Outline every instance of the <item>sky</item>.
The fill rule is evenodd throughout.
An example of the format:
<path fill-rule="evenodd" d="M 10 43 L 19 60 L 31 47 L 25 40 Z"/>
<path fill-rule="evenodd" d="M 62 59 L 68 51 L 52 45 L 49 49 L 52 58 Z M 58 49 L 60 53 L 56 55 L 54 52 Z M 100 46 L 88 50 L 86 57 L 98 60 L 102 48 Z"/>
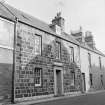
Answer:
<path fill-rule="evenodd" d="M 105 55 L 105 0 L 5 0 L 5 2 L 15 7 L 16 8 L 21 10 L 43 21 L 49 24 L 50 24 L 52 19 L 56 16 L 57 12 L 61 11 L 62 13 L 62 17 L 64 17 L 65 21 L 65 31 L 68 33 L 70 33 L 72 29 L 72 31 L 79 30 L 80 26 L 82 27 L 83 32 L 87 31 L 91 31 L 94 37 L 95 42 L 96 44 L 96 48 L 103 52 Z"/>

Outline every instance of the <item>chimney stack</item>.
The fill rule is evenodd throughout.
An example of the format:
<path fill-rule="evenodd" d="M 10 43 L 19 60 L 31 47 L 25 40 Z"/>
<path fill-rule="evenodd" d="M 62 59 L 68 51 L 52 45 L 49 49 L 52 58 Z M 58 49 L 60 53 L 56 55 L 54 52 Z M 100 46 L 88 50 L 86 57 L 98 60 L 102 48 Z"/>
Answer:
<path fill-rule="evenodd" d="M 52 21 L 52 24 L 50 26 L 55 32 L 59 31 L 61 31 L 61 33 L 64 32 L 65 28 L 64 30 L 65 26 L 65 21 L 63 17 L 61 17 L 61 12 L 57 13 L 57 17 L 56 15 L 55 17 Z M 60 32 L 58 32 L 58 33 L 59 33 Z"/>
<path fill-rule="evenodd" d="M 86 31 L 88 32 L 85 32 L 85 41 L 88 45 L 90 47 L 93 49 L 95 48 L 95 44 L 93 36 L 91 32 L 90 31 Z"/>
<path fill-rule="evenodd" d="M 74 38 L 75 36 L 75 38 L 78 42 L 82 44 L 82 43 L 86 42 L 84 40 L 84 36 L 82 31 L 82 27 L 80 25 L 80 29 L 76 31 L 72 31 L 71 34 Z"/>

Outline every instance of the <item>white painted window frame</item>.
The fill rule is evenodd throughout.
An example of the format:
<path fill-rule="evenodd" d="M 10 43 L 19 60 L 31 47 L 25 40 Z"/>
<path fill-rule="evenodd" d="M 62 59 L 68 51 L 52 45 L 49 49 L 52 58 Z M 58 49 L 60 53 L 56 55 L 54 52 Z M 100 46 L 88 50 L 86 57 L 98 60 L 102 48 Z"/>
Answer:
<path fill-rule="evenodd" d="M 37 68 L 34 69 L 39 69 L 40 71 L 40 83 L 38 84 L 35 83 L 35 87 L 37 87 L 41 86 L 42 82 L 41 79 L 42 81 L 42 68 L 35 67 Z M 36 77 L 35 76 L 35 78 L 36 78 Z"/>

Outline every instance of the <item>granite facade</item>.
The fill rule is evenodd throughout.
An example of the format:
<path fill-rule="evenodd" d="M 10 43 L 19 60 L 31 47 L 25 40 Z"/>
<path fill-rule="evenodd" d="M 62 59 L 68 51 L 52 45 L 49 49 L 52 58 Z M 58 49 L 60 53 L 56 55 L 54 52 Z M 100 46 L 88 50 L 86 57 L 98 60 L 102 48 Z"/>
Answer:
<path fill-rule="evenodd" d="M 22 98 L 27 97 L 40 96 L 45 95 L 54 94 L 54 62 L 62 63 L 63 64 L 62 69 L 63 67 L 63 79 L 64 93 L 70 92 L 73 91 L 80 91 L 81 89 L 81 74 L 80 69 L 78 65 L 79 64 L 79 60 L 77 60 L 78 55 L 79 57 L 78 47 L 57 37 L 51 35 L 44 32 L 38 30 L 34 28 L 19 23 L 17 26 L 17 32 L 16 51 L 16 60 L 15 79 L 15 98 Z M 41 86 L 35 86 L 35 76 L 34 72 L 35 68 L 40 68 L 42 69 L 41 78 Z M 35 44 L 35 35 L 39 35 L 41 40 L 41 44 L 37 45 L 37 48 L 39 48 L 39 53 L 36 53 Z M 70 61 L 69 46 L 72 46 L 74 49 L 74 63 Z M 57 53 L 58 53 L 57 49 L 56 42 L 59 42 L 61 46 L 60 59 L 56 59 Z M 72 70 L 75 74 L 75 85 L 73 86 L 71 86 L 71 74 Z"/>

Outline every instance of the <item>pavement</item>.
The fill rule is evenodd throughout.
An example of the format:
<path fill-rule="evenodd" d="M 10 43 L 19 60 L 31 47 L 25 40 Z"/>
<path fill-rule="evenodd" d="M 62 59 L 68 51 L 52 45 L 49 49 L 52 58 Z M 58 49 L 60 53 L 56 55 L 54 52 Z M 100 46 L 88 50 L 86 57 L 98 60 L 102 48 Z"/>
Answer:
<path fill-rule="evenodd" d="M 31 104 L 32 105 L 105 105 L 105 92 L 99 92 L 97 93 L 87 94 L 79 96 L 73 97 L 71 97 L 69 98 L 70 97 L 66 98 L 53 101 L 49 101 L 41 103 Z"/>
<path fill-rule="evenodd" d="M 96 92 L 80 93 L 80 92 L 76 92 L 69 95 L 61 96 L 61 97 L 51 97 L 51 98 L 44 98 L 40 100 L 40 99 L 38 100 L 23 101 L 24 102 L 16 103 L 16 104 L 6 104 L 6 103 L 2 103 L 2 104 L 0 104 L 0 105 L 49 105 L 50 102 L 50 105 L 69 105 L 69 104 L 66 104 L 66 103 L 68 101 L 69 103 L 72 102 L 73 104 L 70 104 L 70 105 L 82 105 L 82 102 L 85 102 L 86 101 L 86 103 L 84 103 L 83 105 L 88 105 L 88 104 L 86 104 L 87 103 L 87 100 L 86 99 L 88 98 L 89 99 L 89 97 L 92 97 L 91 99 L 96 100 L 94 99 L 95 98 L 95 96 L 100 96 L 99 98 L 97 97 L 96 98 L 98 98 L 99 99 L 101 97 L 103 98 L 103 97 L 105 97 L 105 90 L 97 91 Z M 82 101 L 81 104 L 74 104 L 76 102 L 77 103 L 76 101 L 78 101 L 79 98 L 80 101 Z M 103 97 L 100 95 L 103 94 Z M 96 105 L 96 104 L 92 104 L 92 105 Z M 105 103 L 103 104 L 102 105 L 105 105 Z M 101 104 L 98 104 L 98 105 L 101 105 Z M 89 97 L 87 97 L 88 95 Z M 65 100 L 67 101 L 65 102 Z M 74 103 L 73 100 L 74 100 Z M 93 97 L 94 96 L 94 98 Z M 105 100 L 105 99 L 103 101 Z M 51 104 L 51 103 L 53 103 Z M 91 105 L 89 104 L 89 105 Z M 70 101 L 71 100 L 71 101 Z M 70 101 L 70 102 L 69 102 Z M 79 102 L 80 103 L 80 102 Z"/>

